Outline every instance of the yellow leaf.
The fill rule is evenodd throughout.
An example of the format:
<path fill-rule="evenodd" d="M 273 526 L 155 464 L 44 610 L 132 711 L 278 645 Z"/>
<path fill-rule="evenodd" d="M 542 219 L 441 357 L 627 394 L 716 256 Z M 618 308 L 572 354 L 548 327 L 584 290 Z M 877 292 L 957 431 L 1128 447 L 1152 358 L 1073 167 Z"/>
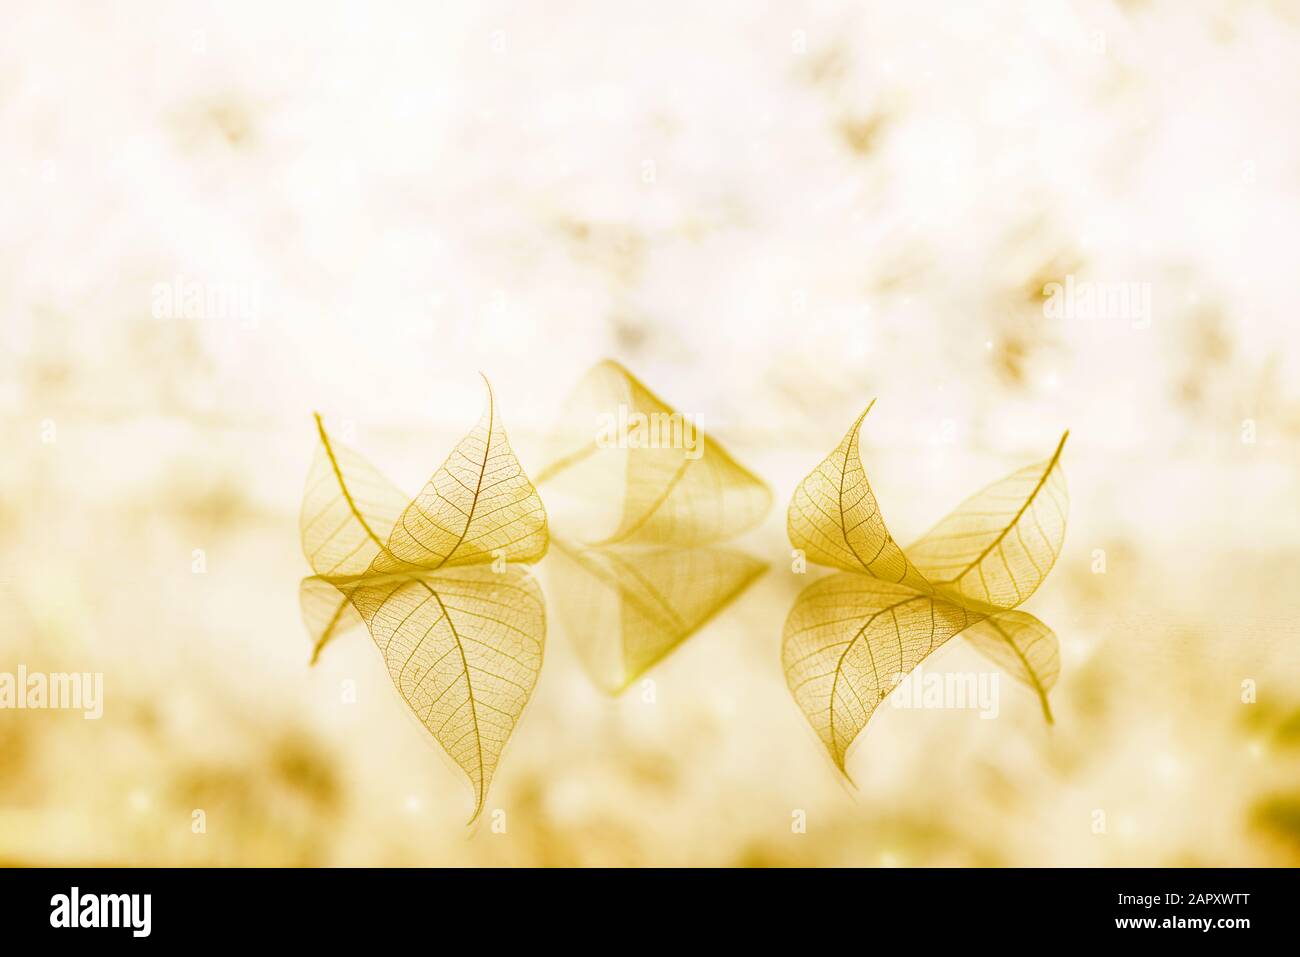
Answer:
<path fill-rule="evenodd" d="M 364 623 L 381 652 L 398 692 L 471 781 L 477 818 L 505 744 L 530 695 L 540 669 L 545 636 L 544 603 L 534 578 L 515 563 L 536 561 L 545 554 L 548 542 L 546 516 L 539 497 L 510 449 L 489 384 L 487 408 L 480 422 L 460 443 L 416 499 L 403 507 L 400 494 L 357 454 L 334 443 L 317 416 L 321 445 L 309 476 L 302 514 L 303 545 L 316 574 L 300 587 L 304 619 L 313 640 L 313 663 L 332 638 L 354 624 Z"/>
<path fill-rule="evenodd" d="M 771 505 L 769 488 L 703 432 L 698 416 L 678 413 L 617 362 L 608 359 L 592 368 L 575 388 L 547 442 L 547 465 L 538 476 L 566 534 L 557 542 L 550 581 L 557 606 L 592 682 L 610 693 L 619 693 L 726 607 L 766 568 L 766 564 L 719 543 L 757 525 Z"/>
<path fill-rule="evenodd" d="M 888 689 L 881 683 L 880 658 L 905 675 L 934 647 L 964 630 L 974 647 L 1038 694 L 1047 721 L 1052 721 L 1046 695 L 1059 673 L 1058 643 L 1050 628 L 1028 614 L 1009 611 L 1036 591 L 1055 562 L 1063 545 L 1068 499 L 1060 462 L 1065 435 L 1048 461 L 1018 471 L 968 499 L 909 550 L 900 549 L 886 527 L 860 458 L 860 433 L 869 405 L 833 452 L 795 488 L 786 522 L 791 542 L 812 561 L 844 572 L 808 587 L 798 598 L 787 622 L 783 647 L 787 684 L 841 770 L 846 751 Z"/>
<path fill-rule="evenodd" d="M 340 589 L 325 578 L 314 576 L 302 581 L 300 588 L 300 603 L 303 619 L 313 643 L 311 664 L 316 664 L 325 646 L 335 638 L 363 624 L 347 597 Z"/>
<path fill-rule="evenodd" d="M 1050 724 L 1053 720 L 1047 697 L 1060 672 L 1059 642 L 1054 632 L 1036 617 L 1021 611 L 1005 611 L 980 621 L 963 633 L 963 637 L 972 643 L 974 647 L 1013 677 L 1037 692 L 1046 719 Z"/>
<path fill-rule="evenodd" d="M 694 546 L 730 539 L 758 524 L 771 506 L 771 493 L 767 486 L 702 431 L 698 415 L 686 415 L 672 408 L 617 362 L 607 359 L 591 369 L 567 401 L 559 424 L 548 439 L 547 464 L 538 475 L 538 483 L 551 482 L 559 494 L 574 498 L 593 521 L 574 537 L 600 544 L 632 543 Z"/>
<path fill-rule="evenodd" d="M 375 557 L 374 571 L 390 572 L 412 567 L 433 569 L 490 562 L 497 559 L 529 563 L 543 558 L 548 542 L 546 515 L 539 496 L 511 450 L 488 384 L 488 406 L 476 427 L 461 441 L 392 527 L 387 549 Z"/>
<path fill-rule="evenodd" d="M 387 538 L 407 505 L 407 498 L 357 453 L 331 441 L 318 414 L 315 418 L 320 441 L 307 480 L 300 512 L 300 528 L 303 548 L 309 563 L 317 575 L 328 577 L 348 577 L 366 572 L 379 554 L 384 551 Z"/>
<path fill-rule="evenodd" d="M 766 568 L 766 564 L 736 549 L 715 546 L 688 548 L 625 545 L 593 546 L 572 545 L 556 539 L 549 568 L 558 613 L 594 683 L 611 694 L 620 693 L 742 593 Z"/>
<path fill-rule="evenodd" d="M 541 668 L 545 635 L 544 600 L 534 578 L 521 566 L 509 566 L 503 573 L 482 565 L 457 567 L 418 575 L 373 576 L 345 587 L 351 602 L 368 626 L 396 688 L 416 716 L 468 776 L 476 794 L 473 821 L 482 810 L 488 787 L 505 745 L 532 692 Z"/>
<path fill-rule="evenodd" d="M 793 696 L 840 770 L 844 770 L 847 751 L 885 696 L 930 653 L 971 624 L 972 616 L 964 608 L 903 586 L 856 573 L 840 572 L 811 584 L 800 593 L 785 624 L 782 648 L 783 669 Z"/>
<path fill-rule="evenodd" d="M 905 582 L 924 589 L 906 556 L 887 530 L 861 461 L 859 444 L 862 423 L 874 404 L 874 399 L 859 417 L 837 447 L 795 490 L 787 513 L 787 528 L 790 541 L 814 563 L 868 574 L 886 581 Z"/>
<path fill-rule="evenodd" d="M 1053 455 L 1047 461 L 1023 468 L 967 499 L 906 551 L 911 560 L 923 576 L 952 599 L 991 610 L 1013 608 L 1029 598 L 1050 572 L 1063 546 L 1069 497 L 1060 460 L 1068 432 L 1064 433 Z"/>

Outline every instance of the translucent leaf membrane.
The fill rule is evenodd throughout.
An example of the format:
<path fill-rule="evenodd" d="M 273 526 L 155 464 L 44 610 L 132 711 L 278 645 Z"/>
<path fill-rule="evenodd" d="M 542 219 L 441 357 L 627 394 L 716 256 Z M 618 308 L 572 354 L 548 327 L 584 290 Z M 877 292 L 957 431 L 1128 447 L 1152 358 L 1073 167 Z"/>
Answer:
<path fill-rule="evenodd" d="M 313 663 L 336 636 L 362 622 L 381 651 L 398 693 L 471 781 L 477 818 L 504 747 L 530 695 L 540 668 L 545 637 L 545 614 L 541 592 L 528 572 L 514 563 L 535 561 L 545 554 L 548 543 L 546 516 L 540 498 L 510 449 L 489 385 L 486 411 L 414 500 L 408 503 L 359 455 L 334 443 L 317 417 L 321 444 L 308 479 L 302 514 L 303 546 L 317 575 L 303 581 L 300 593 L 304 619 L 313 643 Z"/>
<path fill-rule="evenodd" d="M 407 498 L 356 452 L 331 441 L 320 418 L 315 416 L 320 441 L 306 483 L 300 514 L 300 530 L 304 552 L 315 574 L 328 577 L 357 575 L 365 572 L 384 549 L 390 533 L 406 506 Z"/>
<path fill-rule="evenodd" d="M 587 542 L 605 544 L 630 543 L 693 546 L 719 542 L 745 532 L 760 522 L 772 503 L 768 487 L 701 430 L 698 415 L 684 415 L 666 404 L 619 363 L 607 359 L 590 370 L 566 403 L 561 420 L 547 442 L 547 465 L 539 474 L 539 482 L 568 483 L 571 498 L 585 499 L 591 508 L 612 514 L 613 528 Z M 579 473 L 583 481 L 575 496 L 572 488 Z"/>
<path fill-rule="evenodd" d="M 346 587 L 351 602 L 366 623 L 400 695 L 422 723 L 466 774 L 475 792 L 474 818 L 480 813 L 501 754 L 531 694 L 541 668 L 545 636 L 545 606 L 535 579 L 521 566 L 509 566 L 501 573 L 488 566 L 459 566 L 417 576 L 371 577 Z"/>
<path fill-rule="evenodd" d="M 607 360 L 590 369 L 571 394 L 547 442 L 547 465 L 538 476 L 552 505 L 560 502 L 560 524 L 568 531 L 550 568 L 554 600 L 592 682 L 610 693 L 619 693 L 683 642 L 734 599 L 767 567 L 763 562 L 718 544 L 757 525 L 770 507 L 771 495 L 766 485 L 736 461 L 700 428 L 699 416 L 680 414 L 617 362 Z"/>
<path fill-rule="evenodd" d="M 967 499 L 906 551 L 921 575 L 947 595 L 965 603 L 1000 609 L 1014 608 L 1032 595 L 1053 567 L 1063 545 L 1068 509 L 1068 492 L 1060 460 L 1068 431 L 1049 460 L 1023 468 Z"/>
<path fill-rule="evenodd" d="M 886 581 L 903 582 L 912 574 L 907 558 L 888 531 L 862 465 L 859 447 L 861 424 L 873 406 L 869 405 L 835 449 L 795 490 L 787 513 L 787 530 L 791 543 L 804 551 L 808 560 L 818 564 L 868 574 Z"/>
<path fill-rule="evenodd" d="M 612 695 L 622 691 L 734 600 L 767 568 L 766 564 L 739 550 L 715 546 L 693 548 L 623 545 L 599 546 L 570 545 L 556 539 L 549 568 L 557 612 L 593 682 Z"/>
<path fill-rule="evenodd" d="M 980 621 L 963 633 L 963 637 L 973 644 L 979 651 L 1009 674 L 1038 693 L 1045 719 L 1049 722 L 1053 721 L 1047 695 L 1057 680 L 1060 671 L 1059 642 L 1054 632 L 1034 616 L 1019 610 L 1002 612 Z"/>
<path fill-rule="evenodd" d="M 319 577 L 303 579 L 300 586 L 300 605 L 304 622 L 312 642 L 311 664 L 315 664 L 326 646 L 334 639 L 363 624 L 345 593 L 327 579 Z"/>
<path fill-rule="evenodd" d="M 548 544 L 546 516 L 540 497 L 523 471 L 508 442 L 489 385 L 487 409 L 474 429 L 460 442 L 393 526 L 386 551 L 377 556 L 373 567 L 378 571 L 393 571 L 414 566 L 433 569 L 490 562 L 497 558 L 527 563 L 543 558 Z"/>
<path fill-rule="evenodd" d="M 1011 611 L 1039 587 L 1062 551 L 1069 496 L 1060 462 L 1066 435 L 1048 461 L 1019 470 L 968 499 L 905 552 L 890 535 L 860 459 L 860 432 L 870 404 L 833 452 L 796 487 L 786 520 L 790 541 L 812 561 L 846 572 L 808 587 L 797 600 L 786 626 L 784 643 L 787 681 L 798 703 L 841 768 L 848 747 L 888 689 L 880 684 L 878 645 L 886 656 L 892 633 L 895 653 L 887 660 L 905 674 L 938 644 L 965 630 L 974 647 L 1038 694 L 1046 717 L 1051 720 L 1046 694 L 1059 674 L 1059 645 L 1051 629 L 1030 615 Z M 888 620 L 882 624 L 876 598 L 912 595 L 912 599 L 888 609 Z M 936 628 L 924 633 L 916 616 L 918 609 L 936 616 Z M 897 592 L 878 592 L 880 584 L 893 585 Z"/>
<path fill-rule="evenodd" d="M 971 624 L 972 614 L 958 605 L 862 574 L 841 572 L 813 583 L 800 594 L 786 622 L 782 645 L 783 668 L 792 694 L 841 771 L 849 748 L 885 696 L 930 653 Z"/>

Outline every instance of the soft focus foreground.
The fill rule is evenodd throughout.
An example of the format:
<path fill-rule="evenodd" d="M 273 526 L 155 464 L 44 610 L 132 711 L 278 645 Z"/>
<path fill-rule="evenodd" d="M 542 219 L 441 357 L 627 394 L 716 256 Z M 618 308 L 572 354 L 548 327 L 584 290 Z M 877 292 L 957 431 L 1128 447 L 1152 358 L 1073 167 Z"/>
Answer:
<path fill-rule="evenodd" d="M 0 670 L 103 672 L 105 712 L 0 710 L 0 863 L 188 864 L 1300 864 L 1300 357 L 1290 292 L 1300 200 L 1300 20 L 1288 4 L 1168 3 L 645 6 L 641 5 L 330 7 L 11 9 L 0 42 L 0 322 L 0 408 L 6 440 L 0 482 Z M 618 699 L 596 690 L 550 606 L 545 664 L 473 831 L 470 786 L 404 707 L 364 632 L 332 644 L 314 669 L 299 613 L 297 509 L 316 440 L 312 409 L 410 494 L 479 416 L 485 371 L 524 469 L 540 468 L 544 434 L 583 371 L 614 355 L 773 488 L 773 510 L 740 544 L 772 567 L 735 602 Z M 791 492 L 875 396 L 862 457 L 892 532 L 908 543 L 973 489 L 1047 456 L 1064 428 L 1071 509 L 1065 549 L 1049 581 L 1026 607 L 1060 635 L 1063 661 L 1048 728 L 1034 696 L 1004 679 L 997 720 L 970 711 L 879 708 L 839 775 L 785 687 L 779 652 L 782 621 L 811 576 L 792 573 L 783 513 Z M 936 670 L 986 671 L 984 661 L 955 641 L 925 663 Z M 1095 310 L 1084 293 L 1127 283 L 1133 297 Z M 1056 282 L 1072 297 L 1061 312 L 1043 289 Z"/>

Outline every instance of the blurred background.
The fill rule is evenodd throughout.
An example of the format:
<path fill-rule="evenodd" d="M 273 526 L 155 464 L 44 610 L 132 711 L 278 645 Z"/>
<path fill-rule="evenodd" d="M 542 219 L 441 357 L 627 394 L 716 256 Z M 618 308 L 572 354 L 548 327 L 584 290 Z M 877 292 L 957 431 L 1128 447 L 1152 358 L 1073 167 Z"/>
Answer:
<path fill-rule="evenodd" d="M 1300 12 L 1289 2 L 1116 3 L 306 4 L 5 4 L 0 42 L 0 423 L 0 670 L 103 672 L 105 712 L 0 711 L 0 863 L 331 865 L 1300 865 L 1300 359 L 1292 286 L 1300 207 Z M 403 705 L 365 634 L 338 641 L 312 670 L 298 606 L 298 505 L 316 441 L 311 412 L 412 494 L 480 414 L 484 371 L 525 469 L 537 471 L 544 432 L 583 370 L 616 356 L 773 486 L 773 513 L 741 544 L 773 567 L 736 602 L 652 671 L 653 702 L 637 686 L 615 700 L 594 689 L 553 617 L 540 680 L 472 831 L 470 785 Z M 857 790 L 843 782 L 786 689 L 778 658 L 782 622 L 808 576 L 792 574 L 783 516 L 791 492 L 874 396 L 862 455 L 892 532 L 907 543 L 981 485 L 1049 455 L 1063 428 L 1072 501 L 1065 553 L 1027 607 L 1060 635 L 1063 662 L 1049 729 L 1033 696 L 1005 680 L 998 721 L 965 711 L 879 709 L 848 759 Z M 1133 283 L 1151 297 L 1145 314 L 1053 314 L 1044 286 Z M 983 661 L 953 641 L 926 668 L 980 670 Z"/>

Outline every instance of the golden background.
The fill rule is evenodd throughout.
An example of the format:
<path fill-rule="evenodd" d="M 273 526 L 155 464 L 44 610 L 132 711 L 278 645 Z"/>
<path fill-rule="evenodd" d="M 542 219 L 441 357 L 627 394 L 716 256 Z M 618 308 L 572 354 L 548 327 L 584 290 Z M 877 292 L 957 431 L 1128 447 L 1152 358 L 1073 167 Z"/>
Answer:
<path fill-rule="evenodd" d="M 1300 863 L 1300 386 L 1293 289 L 1300 191 L 1300 17 L 1292 3 L 799 4 L 9 5 L 0 34 L 0 422 L 0 670 L 103 671 L 106 714 L 0 711 L 0 862 L 11 864 L 1294 865 Z M 653 670 L 653 704 L 635 687 L 614 701 L 592 687 L 553 616 L 540 682 L 504 755 L 480 825 L 467 831 L 471 788 L 402 704 L 364 634 L 337 643 L 313 670 L 298 607 L 298 506 L 315 442 L 313 409 L 407 491 L 414 492 L 480 414 L 484 370 L 524 468 L 536 472 L 544 432 L 583 370 L 608 355 L 619 359 L 772 485 L 775 507 L 742 544 L 773 565 L 738 601 Z M 778 659 L 782 621 L 807 577 L 791 573 L 783 516 L 791 491 L 875 396 L 862 456 L 892 531 L 907 542 L 977 487 L 1048 455 L 1063 428 L 1072 504 L 1064 554 L 1028 607 L 1061 636 L 1062 672 L 1048 729 L 1032 695 L 1004 680 L 1000 716 L 880 708 L 848 759 L 858 790 L 844 784 L 787 691 Z M 1045 317 L 1042 287 L 1065 278 L 1149 283 L 1151 323 Z M 178 280 L 256 296 L 255 314 L 155 317 L 155 288 Z M 981 661 L 955 641 L 925 665 L 979 670 Z"/>

